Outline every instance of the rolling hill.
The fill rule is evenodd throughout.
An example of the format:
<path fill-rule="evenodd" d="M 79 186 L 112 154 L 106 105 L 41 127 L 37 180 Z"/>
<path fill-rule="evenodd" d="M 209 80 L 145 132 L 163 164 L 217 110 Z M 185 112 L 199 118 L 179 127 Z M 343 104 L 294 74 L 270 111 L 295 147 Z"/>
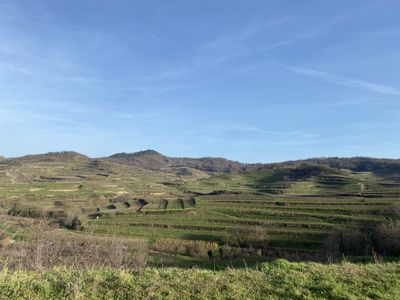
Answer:
<path fill-rule="evenodd" d="M 262 262 L 272 257 L 285 257 L 292 260 L 324 260 L 326 256 L 326 243 L 331 235 L 349 228 L 355 228 L 362 234 L 370 235 L 376 227 L 385 222 L 387 209 L 400 203 L 399 160 L 364 158 L 321 158 L 270 164 L 244 164 L 220 158 L 176 158 L 164 156 L 153 149 L 134 153 L 122 153 L 100 158 L 91 158 L 75 152 L 63 152 L 4 159 L 0 164 L 0 211 L 7 225 L 2 235 L 22 239 L 30 234 L 27 227 L 20 227 L 20 223 L 42 219 L 58 224 L 64 230 L 74 227 L 66 220 L 72 216 L 79 220 L 80 233 L 97 236 L 111 236 L 130 239 L 143 239 L 149 248 L 148 255 L 153 264 L 180 266 L 196 265 L 209 266 L 207 251 L 200 250 L 203 244 L 210 248 L 209 254 L 218 258 L 217 264 L 221 266 L 246 259 L 253 262 Z M 197 255 L 188 248 L 197 246 Z"/>

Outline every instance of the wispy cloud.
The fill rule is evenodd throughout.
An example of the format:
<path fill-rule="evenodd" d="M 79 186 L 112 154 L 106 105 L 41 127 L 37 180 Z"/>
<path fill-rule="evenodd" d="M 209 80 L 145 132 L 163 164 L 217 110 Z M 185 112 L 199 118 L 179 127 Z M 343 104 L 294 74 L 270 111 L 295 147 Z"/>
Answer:
<path fill-rule="evenodd" d="M 217 48 L 218 49 L 222 48 L 226 49 L 228 47 L 237 46 L 250 39 L 253 38 L 271 28 L 283 25 L 291 21 L 292 17 L 282 17 L 284 18 L 279 18 L 272 20 L 268 22 L 264 22 L 260 24 L 253 24 L 246 27 L 240 31 L 236 31 L 228 33 L 214 40 L 212 40 L 208 43 L 204 45 L 204 49 L 208 50 Z"/>
<path fill-rule="evenodd" d="M 121 114 L 117 114 L 111 115 L 112 118 L 119 119 L 123 119 L 127 120 L 134 119 L 148 119 L 156 117 L 160 117 L 162 116 L 161 114 L 147 113 L 119 113 Z"/>
<path fill-rule="evenodd" d="M 85 123 L 71 118 L 48 113 L 29 112 L 13 109 L 9 107 L 5 108 L 0 107 L 0 124 L 13 124 L 11 125 L 20 124 L 30 125 L 37 124 L 37 122 L 45 123 L 51 125 L 62 124 L 77 128 L 82 128 L 87 127 L 90 125 Z"/>
<path fill-rule="evenodd" d="M 389 95 L 396 95 L 396 96 L 400 95 L 400 90 L 396 88 L 384 85 L 353 78 L 320 71 L 309 69 L 294 67 L 289 67 L 287 68 L 297 73 L 317 78 L 323 81 L 343 86 L 359 89 L 366 91 L 384 94 Z"/>
<path fill-rule="evenodd" d="M 60 117 L 49 115 L 33 113 L 30 113 L 26 115 L 31 118 L 35 119 L 52 122 L 60 123 L 73 126 L 79 127 L 83 127 L 87 126 L 87 124 L 73 120 L 68 118 Z"/>
<path fill-rule="evenodd" d="M 294 130 L 290 131 L 280 130 L 266 130 L 261 128 L 248 126 L 234 126 L 232 127 L 224 130 L 231 131 L 259 134 L 273 136 L 284 136 L 285 138 L 292 137 L 290 138 L 307 139 L 315 139 L 320 137 L 320 135 L 318 134 L 312 133 L 302 130 Z"/>

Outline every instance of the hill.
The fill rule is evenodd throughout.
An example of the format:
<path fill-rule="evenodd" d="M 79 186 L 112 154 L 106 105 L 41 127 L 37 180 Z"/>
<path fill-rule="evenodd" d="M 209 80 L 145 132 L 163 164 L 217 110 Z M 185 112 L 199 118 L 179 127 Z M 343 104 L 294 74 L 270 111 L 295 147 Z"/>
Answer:
<path fill-rule="evenodd" d="M 134 153 L 120 153 L 109 156 L 108 159 L 112 159 L 122 163 L 133 165 L 142 168 L 152 170 L 157 170 L 172 171 L 182 169 L 180 168 L 195 169 L 205 172 L 209 174 L 224 173 L 230 173 L 243 171 L 252 168 L 254 169 L 256 165 L 252 165 L 244 164 L 222 158 L 205 157 L 203 158 L 183 158 L 167 157 L 154 150 L 147 150 Z"/>
<path fill-rule="evenodd" d="M 399 160 L 387 160 L 368 158 L 322 158 L 270 164 L 244 164 L 220 158 L 171 158 L 152 150 L 133 153 L 121 153 L 103 158 L 91 158 L 75 152 L 66 152 L 32 155 L 4 160 L 0 165 L 0 212 L 6 231 L 0 238 L 24 239 L 30 236 L 29 222 L 45 221 L 57 226 L 66 234 L 72 229 L 77 230 L 86 237 L 115 237 L 131 240 L 142 239 L 146 245 L 146 256 L 151 265 L 186 266 L 196 265 L 205 268 L 241 264 L 244 258 L 249 264 L 261 263 L 272 257 L 281 257 L 297 261 L 302 260 L 325 261 L 328 254 L 337 246 L 345 255 L 354 256 L 372 254 L 372 249 L 382 255 L 397 255 L 397 251 L 375 244 L 378 239 L 375 229 L 385 225 L 400 201 L 400 178 L 397 169 Z M 357 232 L 358 246 L 349 251 L 335 242 L 335 246 L 327 247 L 340 232 L 343 237 L 350 236 L 349 232 Z M 333 253 L 332 257 L 340 257 L 339 253 Z"/>
<path fill-rule="evenodd" d="M 74 161 L 78 162 L 81 161 L 90 161 L 90 158 L 86 156 L 76 152 L 70 151 L 63 151 L 61 152 L 51 152 L 44 154 L 32 155 L 28 155 L 20 157 L 7 159 L 2 163 L 13 164 L 38 163 L 45 162 L 51 162 L 60 163 Z"/>
<path fill-rule="evenodd" d="M 108 159 L 114 159 L 120 162 L 151 170 L 172 170 L 175 168 L 185 168 L 196 169 L 210 174 L 227 173 L 233 173 L 271 169 L 299 168 L 299 166 L 310 166 L 333 169 L 337 171 L 344 170 L 349 170 L 357 172 L 400 172 L 400 159 L 386 159 L 363 157 L 339 158 L 341 157 L 315 158 L 301 160 L 289 161 L 278 163 L 258 163 L 248 164 L 216 157 L 188 158 L 167 157 L 154 150 L 147 150 L 133 153 L 120 153 L 109 156 Z"/>
<path fill-rule="evenodd" d="M 275 166 L 280 166 L 284 165 L 289 166 L 293 166 L 298 165 L 304 163 L 316 165 L 328 166 L 332 168 L 339 169 L 346 169 L 358 172 L 378 172 L 387 171 L 400 172 L 400 159 L 385 159 L 365 157 L 340 158 L 338 157 L 330 157 L 328 158 L 314 158 L 310 159 L 293 161 L 289 161 L 281 163 L 273 164 Z"/>

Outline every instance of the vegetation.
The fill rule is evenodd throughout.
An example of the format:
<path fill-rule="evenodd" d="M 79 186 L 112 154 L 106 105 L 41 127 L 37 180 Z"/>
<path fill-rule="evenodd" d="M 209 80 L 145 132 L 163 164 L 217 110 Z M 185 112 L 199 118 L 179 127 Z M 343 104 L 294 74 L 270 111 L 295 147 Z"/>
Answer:
<path fill-rule="evenodd" d="M 260 264 L 258 269 L 229 269 L 222 271 L 201 270 L 195 269 L 188 270 L 172 268 L 146 268 L 135 271 L 108 269 L 96 270 L 56 269 L 40 273 L 27 271 L 9 271 L 5 268 L 0 274 L 0 299 L 7 299 L 161 299 L 318 299 L 393 299 L 394 295 L 400 295 L 400 265 L 392 263 L 380 264 L 357 265 L 348 263 L 333 265 L 325 265 L 314 263 L 290 263 L 284 260 L 278 260 L 273 263 Z"/>
<path fill-rule="evenodd" d="M 152 150 L 129 154 L 117 154 L 107 158 L 92 159 L 74 152 L 53 153 L 2 160 L 0 164 L 0 264 L 4 270 L 0 280 L 0 298 L 17 293 L 23 298 L 54 298 L 62 294 L 68 298 L 107 298 L 109 290 L 118 291 L 116 295 L 123 298 L 130 293 L 140 296 L 148 292 L 149 298 L 195 298 L 200 290 L 206 298 L 258 298 L 269 294 L 272 299 L 292 298 L 388 298 L 400 289 L 398 281 L 400 246 L 400 179 L 397 160 L 380 160 L 364 158 L 342 159 L 336 158 L 309 160 L 268 165 L 256 164 L 247 165 L 215 158 L 191 159 L 166 157 Z M 343 263 L 343 259 L 350 261 L 376 264 L 359 265 Z M 75 278 L 81 278 L 83 285 L 74 286 Z M 289 263 L 279 258 L 302 263 Z M 169 267 L 193 268 L 187 270 Z"/>

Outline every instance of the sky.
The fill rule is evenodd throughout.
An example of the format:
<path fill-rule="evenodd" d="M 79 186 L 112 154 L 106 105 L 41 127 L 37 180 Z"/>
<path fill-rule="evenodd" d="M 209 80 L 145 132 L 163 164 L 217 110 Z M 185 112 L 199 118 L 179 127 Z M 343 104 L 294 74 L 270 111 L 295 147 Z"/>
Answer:
<path fill-rule="evenodd" d="M 154 149 L 168 156 L 185 157 L 216 156 L 246 162 L 271 162 L 323 156 L 363 156 L 399 158 L 400 138 L 400 0 L 338 0 L 332 1 L 310 0 L 81 0 L 0 0 L 0 155 L 11 157 L 52 151 L 73 150 L 96 158 L 115 153 Z"/>

